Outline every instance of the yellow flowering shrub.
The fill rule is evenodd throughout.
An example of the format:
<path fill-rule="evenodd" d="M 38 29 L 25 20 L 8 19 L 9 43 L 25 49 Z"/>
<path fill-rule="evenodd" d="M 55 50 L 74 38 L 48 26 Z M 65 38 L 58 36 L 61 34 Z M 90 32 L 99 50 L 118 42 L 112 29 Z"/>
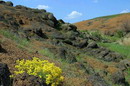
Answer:
<path fill-rule="evenodd" d="M 48 85 L 50 84 L 52 86 L 56 86 L 60 84 L 63 80 L 65 78 L 60 74 L 62 74 L 62 70 L 58 67 L 55 66 L 54 63 L 51 63 L 46 60 L 41 60 L 38 58 L 34 57 L 33 60 L 23 60 L 25 59 L 21 60 L 17 60 L 16 63 L 17 65 L 14 67 L 18 70 L 14 72 L 16 75 L 19 74 L 21 74 L 25 72 L 29 74 L 30 75 L 38 76 L 39 77 L 44 80 L 45 80 L 46 84 Z"/>

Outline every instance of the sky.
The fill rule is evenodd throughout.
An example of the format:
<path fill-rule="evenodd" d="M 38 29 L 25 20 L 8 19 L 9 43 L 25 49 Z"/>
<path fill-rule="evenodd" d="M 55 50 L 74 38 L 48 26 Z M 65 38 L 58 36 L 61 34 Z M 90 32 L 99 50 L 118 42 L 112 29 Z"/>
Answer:
<path fill-rule="evenodd" d="M 79 22 L 85 20 L 91 19 L 97 17 L 110 15 L 122 13 L 126 13 L 130 12 L 130 0 L 4 0 L 7 1 L 12 1 L 14 4 L 14 6 L 18 5 L 22 5 L 32 8 L 42 9 L 46 9 L 49 12 L 53 13 L 56 18 L 58 19 L 62 19 L 66 22 L 73 23 Z"/>

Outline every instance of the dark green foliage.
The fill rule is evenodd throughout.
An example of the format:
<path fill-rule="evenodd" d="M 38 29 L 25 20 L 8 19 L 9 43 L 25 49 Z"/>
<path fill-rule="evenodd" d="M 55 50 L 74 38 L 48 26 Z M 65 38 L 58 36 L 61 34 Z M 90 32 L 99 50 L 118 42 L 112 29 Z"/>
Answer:
<path fill-rule="evenodd" d="M 115 32 L 114 36 L 117 37 L 121 38 L 125 36 L 125 32 L 123 30 L 119 30 Z"/>

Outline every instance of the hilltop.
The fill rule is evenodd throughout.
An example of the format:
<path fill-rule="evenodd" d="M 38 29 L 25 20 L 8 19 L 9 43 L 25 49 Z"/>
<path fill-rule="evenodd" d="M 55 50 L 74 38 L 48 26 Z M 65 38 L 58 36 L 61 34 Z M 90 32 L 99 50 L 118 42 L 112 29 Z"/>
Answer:
<path fill-rule="evenodd" d="M 85 32 L 79 31 L 75 25 L 68 23 L 64 22 L 62 19 L 58 20 L 56 18 L 53 14 L 43 9 L 42 10 L 29 8 L 21 5 L 13 6 L 13 2 L 8 2 L 0 1 L 0 58 L 0 85 L 4 86 L 53 86 L 51 82 L 47 85 L 46 80 L 40 77 L 28 74 L 27 71 L 25 73 L 17 74 L 15 76 L 15 71 L 18 70 L 15 66 L 19 60 L 31 60 L 36 57 L 42 60 L 47 60 L 53 63 L 63 71 L 62 75 L 64 76 L 64 81 L 59 84 L 59 86 L 129 86 L 130 82 L 129 76 L 130 60 L 129 48 L 119 44 L 117 40 L 121 39 L 119 37 L 113 40 L 113 38 L 105 35 L 93 34 L 89 32 Z M 122 48 L 119 49 L 108 47 L 108 45 L 113 45 L 113 46 L 117 45 Z M 122 52 L 116 51 L 122 49 L 126 50 L 127 54 L 121 51 Z M 52 79 L 53 75 L 48 79 Z M 24 64 L 22 61 L 20 64 Z M 33 65 L 32 68 L 35 66 L 37 65 Z M 56 75 L 54 71 L 55 76 Z M 47 67 L 49 70 L 48 66 Z"/>
<path fill-rule="evenodd" d="M 126 13 L 122 14 L 111 15 L 107 16 L 99 17 L 92 19 L 83 21 L 75 23 L 76 24 L 73 24 L 77 26 L 79 30 L 98 30 L 103 32 L 107 34 L 112 34 L 117 31 L 121 30 L 122 31 L 127 29 L 130 28 L 130 19 L 129 21 L 130 17 L 130 13 Z"/>

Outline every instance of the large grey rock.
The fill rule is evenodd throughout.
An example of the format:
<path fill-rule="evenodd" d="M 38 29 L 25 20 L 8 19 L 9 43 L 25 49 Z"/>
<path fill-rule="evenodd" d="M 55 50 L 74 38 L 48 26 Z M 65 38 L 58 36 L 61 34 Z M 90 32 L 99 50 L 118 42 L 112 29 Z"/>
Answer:
<path fill-rule="evenodd" d="M 1 4 L 9 6 L 13 6 L 13 3 L 11 1 L 7 1 L 7 2 L 1 0 L 0 3 Z"/>
<path fill-rule="evenodd" d="M 11 1 L 7 1 L 6 4 L 8 6 L 13 6 L 13 3 Z"/>
<path fill-rule="evenodd" d="M 0 3 L 0 4 L 4 4 L 3 5 L 7 2 L 1 0 Z"/>
<path fill-rule="evenodd" d="M 77 30 L 77 27 L 74 25 L 65 23 L 66 24 L 63 24 L 59 27 L 66 31 L 72 31 L 70 30 L 75 31 Z"/>

